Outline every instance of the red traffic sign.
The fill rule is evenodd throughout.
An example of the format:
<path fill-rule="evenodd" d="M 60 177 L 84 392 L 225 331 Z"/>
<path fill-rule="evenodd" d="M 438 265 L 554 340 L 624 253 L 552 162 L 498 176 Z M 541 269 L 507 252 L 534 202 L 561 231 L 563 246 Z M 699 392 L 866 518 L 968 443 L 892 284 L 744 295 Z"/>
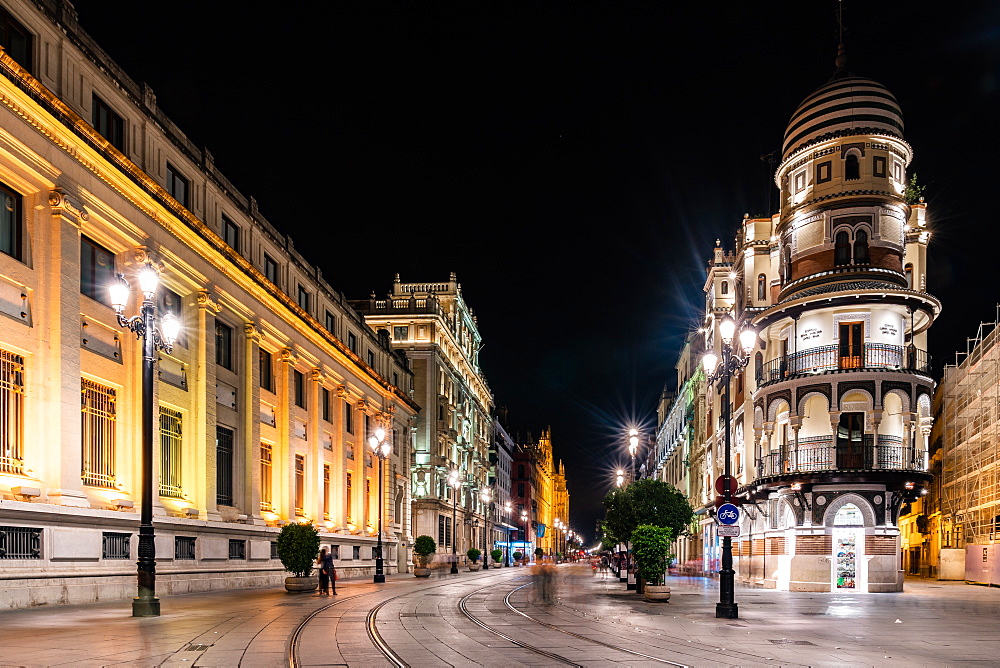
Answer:
<path fill-rule="evenodd" d="M 733 475 L 720 475 L 715 482 L 715 489 L 718 494 L 725 494 L 727 485 L 731 496 L 736 493 L 738 486 L 738 481 Z"/>

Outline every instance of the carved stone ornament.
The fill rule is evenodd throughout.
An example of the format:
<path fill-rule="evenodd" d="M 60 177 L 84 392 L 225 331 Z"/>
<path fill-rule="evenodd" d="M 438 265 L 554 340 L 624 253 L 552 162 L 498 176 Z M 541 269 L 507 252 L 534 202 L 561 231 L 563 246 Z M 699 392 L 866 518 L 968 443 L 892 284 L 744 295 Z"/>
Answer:
<path fill-rule="evenodd" d="M 292 348 L 288 347 L 282 349 L 279 354 L 280 361 L 291 364 L 295 364 L 298 360 L 298 356 Z"/>
<path fill-rule="evenodd" d="M 310 380 L 321 383 L 327 378 L 320 368 L 313 368 L 310 372 Z"/>
<path fill-rule="evenodd" d="M 345 385 L 340 385 L 335 388 L 336 397 L 341 398 L 345 398 L 347 395 L 347 389 Z"/>
<path fill-rule="evenodd" d="M 67 212 L 81 221 L 89 221 L 89 215 L 81 201 L 75 196 L 71 195 L 61 188 L 56 188 L 50 191 L 48 200 L 51 207 L 60 213 Z"/>
<path fill-rule="evenodd" d="M 368 409 L 369 409 L 369 405 L 366 401 L 362 399 L 357 402 L 356 407 L 357 410 L 363 413 L 367 413 Z"/>
<path fill-rule="evenodd" d="M 212 293 L 207 290 L 197 292 L 196 301 L 198 308 L 208 311 L 214 315 L 216 315 L 221 312 L 221 304 L 217 301 Z"/>
<path fill-rule="evenodd" d="M 263 332 L 257 325 L 257 323 L 252 321 L 244 323 L 244 332 L 247 338 L 255 343 L 259 344 L 263 337 Z"/>

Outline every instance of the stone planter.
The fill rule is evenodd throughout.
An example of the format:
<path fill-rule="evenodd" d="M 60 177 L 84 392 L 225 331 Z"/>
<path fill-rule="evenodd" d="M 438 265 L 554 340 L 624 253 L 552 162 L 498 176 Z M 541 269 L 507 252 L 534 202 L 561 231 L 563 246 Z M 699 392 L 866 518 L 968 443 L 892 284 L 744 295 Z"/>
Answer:
<path fill-rule="evenodd" d="M 492 565 L 492 568 L 497 569 L 501 568 L 502 567 L 502 563 L 498 562 L 494 562 Z"/>
<path fill-rule="evenodd" d="M 477 562 L 475 563 L 470 563 L 467 569 L 471 572 L 475 572 L 480 570 L 481 568 L 481 564 Z"/>
<path fill-rule="evenodd" d="M 651 602 L 662 601 L 668 601 L 670 597 L 670 587 L 665 585 L 651 585 L 648 584 L 644 585 L 643 594 L 646 600 Z"/>
<path fill-rule="evenodd" d="M 415 577 L 422 578 L 426 578 L 430 577 L 431 573 L 431 569 L 424 567 L 415 567 L 413 571 Z"/>
<path fill-rule="evenodd" d="M 291 576 L 285 578 L 285 590 L 291 593 L 297 593 L 308 592 L 316 590 L 318 586 L 318 576 L 299 577 Z"/>

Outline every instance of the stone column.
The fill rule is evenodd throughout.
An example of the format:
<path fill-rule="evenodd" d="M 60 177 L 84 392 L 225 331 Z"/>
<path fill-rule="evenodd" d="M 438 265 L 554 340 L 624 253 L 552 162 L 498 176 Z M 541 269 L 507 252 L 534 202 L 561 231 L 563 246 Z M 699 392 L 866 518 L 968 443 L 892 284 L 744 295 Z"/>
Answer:
<path fill-rule="evenodd" d="M 242 395 L 242 420 L 244 437 L 243 478 L 247 483 L 243 492 L 241 506 L 253 524 L 261 525 L 266 524 L 260 513 L 261 490 L 262 486 L 260 460 L 260 369 L 259 358 L 262 333 L 257 324 L 251 321 L 244 324 L 245 373 L 240 391 Z"/>
<path fill-rule="evenodd" d="M 194 399 L 192 410 L 192 420 L 195 437 L 193 441 L 197 450 L 202 452 L 204 456 L 196 456 L 195 463 L 198 484 L 194 496 L 195 507 L 206 511 L 208 519 L 221 521 L 216 502 L 216 409 L 215 318 L 222 308 L 209 290 L 198 292 L 196 299 L 197 309 L 194 335 L 191 339 L 192 378 L 190 384 Z"/>

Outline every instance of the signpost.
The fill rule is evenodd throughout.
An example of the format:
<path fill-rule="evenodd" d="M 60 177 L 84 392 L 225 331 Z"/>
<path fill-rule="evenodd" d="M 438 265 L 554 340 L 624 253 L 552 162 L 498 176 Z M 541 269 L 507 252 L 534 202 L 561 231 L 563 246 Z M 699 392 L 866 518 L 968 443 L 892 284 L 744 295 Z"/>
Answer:
<path fill-rule="evenodd" d="M 740 527 L 731 525 L 719 525 L 717 528 L 718 535 L 721 537 L 740 537 Z"/>
<path fill-rule="evenodd" d="M 738 524 L 740 512 L 738 507 L 731 503 L 724 503 L 719 508 L 716 514 L 716 516 L 719 522 L 724 525 L 734 525 Z"/>

